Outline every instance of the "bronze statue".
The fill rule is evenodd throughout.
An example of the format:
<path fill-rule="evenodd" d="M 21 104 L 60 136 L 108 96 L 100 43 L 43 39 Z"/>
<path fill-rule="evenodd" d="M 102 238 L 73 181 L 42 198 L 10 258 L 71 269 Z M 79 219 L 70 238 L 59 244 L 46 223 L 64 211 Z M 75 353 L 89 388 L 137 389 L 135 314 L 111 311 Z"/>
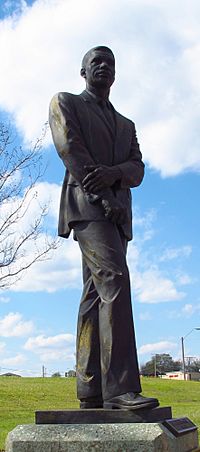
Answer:
<path fill-rule="evenodd" d="M 59 235 L 67 238 L 72 230 L 82 252 L 83 280 L 84 284 L 78 319 L 77 344 L 77 392 L 81 408 L 124 408 L 129 409 L 150 408 L 158 406 L 158 400 L 141 396 L 141 391 L 131 305 L 129 274 L 126 261 L 127 242 L 132 238 L 131 187 L 137 187 L 143 180 L 144 166 L 136 135 L 134 123 L 117 112 L 109 101 L 110 88 L 115 79 L 115 60 L 112 51 L 104 46 L 98 46 L 88 51 L 82 60 L 81 75 L 86 80 L 86 89 L 79 95 L 63 92 L 56 94 L 50 103 L 50 125 L 56 149 L 66 168 L 61 197 L 59 224 Z"/>

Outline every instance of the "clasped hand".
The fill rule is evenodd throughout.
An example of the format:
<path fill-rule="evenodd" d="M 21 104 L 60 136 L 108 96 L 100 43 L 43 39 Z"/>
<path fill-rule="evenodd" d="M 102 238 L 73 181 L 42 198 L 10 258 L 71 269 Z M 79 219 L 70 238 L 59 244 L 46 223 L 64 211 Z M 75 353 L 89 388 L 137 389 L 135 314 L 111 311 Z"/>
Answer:
<path fill-rule="evenodd" d="M 114 198 L 112 200 L 108 199 L 102 199 L 102 206 L 104 210 L 104 214 L 107 219 L 108 219 L 113 223 L 122 224 L 126 222 L 127 220 L 127 210 L 125 206 L 124 206 L 118 201 Z"/>
<path fill-rule="evenodd" d="M 93 165 L 89 166 L 85 166 L 85 168 L 88 172 L 88 173 L 84 178 L 82 182 L 83 187 L 86 192 L 98 194 L 99 192 L 100 191 L 113 185 L 117 179 L 118 174 L 119 174 L 117 169 L 114 166 L 112 167 L 107 166 L 103 165 Z"/>
<path fill-rule="evenodd" d="M 93 165 L 89 166 L 84 166 L 88 173 L 84 178 L 82 182 L 83 187 L 85 191 L 90 193 L 97 194 L 106 189 L 112 186 L 119 178 L 120 173 L 118 167 L 108 167 L 104 165 Z M 125 223 L 127 219 L 127 209 L 116 199 L 112 193 L 108 194 L 107 191 L 106 196 L 102 194 L 101 204 L 104 210 L 104 214 L 107 219 L 114 223 L 121 224 Z"/>

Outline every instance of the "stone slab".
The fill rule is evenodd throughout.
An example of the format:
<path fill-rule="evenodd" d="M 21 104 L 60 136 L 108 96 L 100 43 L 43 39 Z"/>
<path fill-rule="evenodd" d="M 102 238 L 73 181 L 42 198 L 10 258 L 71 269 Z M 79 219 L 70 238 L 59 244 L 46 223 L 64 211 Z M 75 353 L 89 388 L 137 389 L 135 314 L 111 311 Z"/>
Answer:
<path fill-rule="evenodd" d="M 35 420 L 36 424 L 92 424 L 115 423 L 128 423 L 151 422 L 158 422 L 166 420 L 172 418 L 171 407 L 158 407 L 160 408 L 148 409 L 132 410 L 112 409 L 96 409 L 62 410 L 36 411 L 35 416 Z"/>
<path fill-rule="evenodd" d="M 161 424 L 155 423 L 127 423 L 119 424 L 96 424 L 90 425 L 86 424 L 66 425 L 22 425 L 17 427 L 9 433 L 6 442 L 6 452 L 80 452 L 81 449 L 85 452 L 130 452 L 189 452 L 198 450 L 198 444 L 197 431 L 189 433 L 183 436 L 177 438 Z"/>

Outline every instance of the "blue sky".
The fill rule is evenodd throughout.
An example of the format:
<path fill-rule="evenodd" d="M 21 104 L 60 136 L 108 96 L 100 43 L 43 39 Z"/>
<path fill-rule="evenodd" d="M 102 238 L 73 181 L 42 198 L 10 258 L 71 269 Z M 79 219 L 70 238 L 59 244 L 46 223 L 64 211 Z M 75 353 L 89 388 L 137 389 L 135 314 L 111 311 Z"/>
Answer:
<path fill-rule="evenodd" d="M 176 359 L 181 357 L 180 338 L 196 327 L 200 327 L 199 263 L 200 259 L 199 216 L 199 199 L 200 143 L 199 134 L 200 92 L 200 32 L 199 28 L 200 4 L 198 0 L 171 0 L 167 2 L 158 0 L 109 0 L 85 0 L 58 0 L 14 1 L 1 1 L 0 24 L 0 46 L 2 66 L 0 76 L 0 104 L 1 118 L 8 117 L 17 132 L 19 141 L 26 147 L 38 137 L 48 116 L 48 107 L 51 97 L 58 91 L 81 92 L 85 85 L 79 75 L 81 59 L 85 52 L 94 45 L 105 44 L 112 48 L 116 57 L 116 81 L 112 89 L 110 98 L 117 110 L 135 121 L 139 140 L 146 165 L 146 174 L 143 184 L 133 191 L 134 239 L 129 246 L 128 256 L 132 286 L 132 296 L 139 357 L 140 363 L 144 363 L 155 353 L 169 353 Z M 82 284 L 81 279 L 80 254 L 76 243 L 71 240 L 62 240 L 61 245 L 50 260 L 36 264 L 8 291 L 0 292 L 0 370 L 11 369 L 25 375 L 41 375 L 43 364 L 48 375 L 58 370 L 62 373 L 74 367 L 76 321 Z M 44 159 L 49 163 L 44 180 L 37 188 L 41 201 L 51 200 L 47 224 L 49 235 L 56 233 L 60 190 L 63 174 L 63 167 L 53 147 L 49 133 L 43 147 Z M 199 357 L 200 332 L 194 330 L 185 340 L 186 356 Z M 32 209 L 32 216 L 37 215 L 37 204 Z"/>

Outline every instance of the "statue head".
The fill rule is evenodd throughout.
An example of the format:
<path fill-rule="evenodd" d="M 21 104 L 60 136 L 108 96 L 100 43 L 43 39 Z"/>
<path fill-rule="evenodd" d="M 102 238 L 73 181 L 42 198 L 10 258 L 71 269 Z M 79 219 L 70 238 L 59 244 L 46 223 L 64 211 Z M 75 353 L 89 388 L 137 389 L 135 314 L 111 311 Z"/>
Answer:
<path fill-rule="evenodd" d="M 109 90 L 115 79 L 115 60 L 113 52 L 108 47 L 104 46 L 98 46 L 91 49 L 85 54 L 83 58 L 80 72 L 82 77 L 86 80 L 87 87 L 101 88 Z"/>

